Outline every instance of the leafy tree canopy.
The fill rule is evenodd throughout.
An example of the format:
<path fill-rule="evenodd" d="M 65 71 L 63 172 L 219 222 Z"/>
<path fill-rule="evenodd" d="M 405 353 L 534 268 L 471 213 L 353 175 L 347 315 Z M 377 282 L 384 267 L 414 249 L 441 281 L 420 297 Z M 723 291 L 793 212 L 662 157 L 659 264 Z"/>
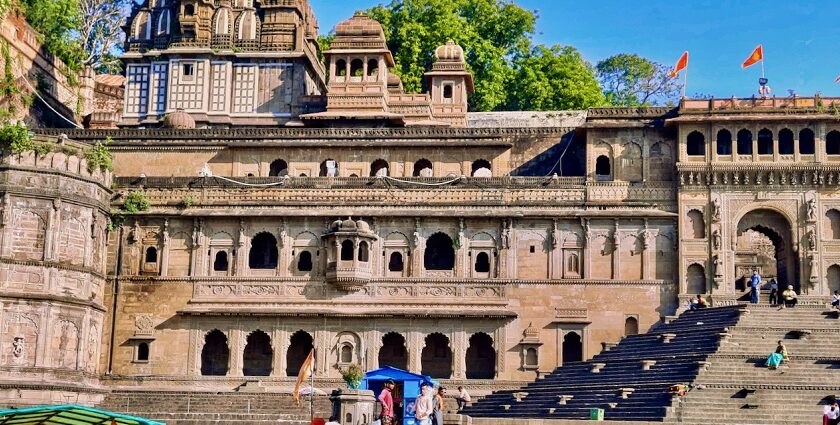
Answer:
<path fill-rule="evenodd" d="M 513 90 L 506 106 L 514 110 L 560 110 L 577 109 L 605 105 L 605 98 L 601 92 L 601 88 L 594 76 L 592 66 L 583 59 L 581 55 L 574 47 L 556 45 L 550 48 L 539 44 L 527 54 L 519 57 L 515 60 L 516 76 L 509 87 Z"/>
<path fill-rule="evenodd" d="M 604 93 L 608 102 L 616 106 L 644 106 L 654 104 L 673 104 L 678 100 L 681 87 L 679 80 L 668 76 L 669 67 L 649 60 L 636 54 L 618 54 L 598 62 L 597 67 L 598 77 L 604 89 Z"/>

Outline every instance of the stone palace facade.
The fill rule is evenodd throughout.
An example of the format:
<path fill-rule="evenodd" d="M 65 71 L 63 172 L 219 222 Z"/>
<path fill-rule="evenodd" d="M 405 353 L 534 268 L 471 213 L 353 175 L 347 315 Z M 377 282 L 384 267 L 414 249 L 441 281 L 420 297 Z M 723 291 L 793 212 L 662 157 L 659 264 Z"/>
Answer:
<path fill-rule="evenodd" d="M 429 94 L 404 94 L 379 24 L 360 14 L 338 25 L 323 68 L 315 55 L 316 22 L 306 1 L 155 0 L 134 9 L 128 25 L 124 116 L 119 129 L 43 130 L 40 137 L 66 145 L 112 139 L 116 175 L 85 173 L 84 159 L 57 151 L 44 155 L 4 155 L 1 161 L 2 223 L 0 230 L 0 397 L 4 402 L 96 400 L 110 388 L 231 390 L 252 380 L 271 391 L 290 391 L 303 359 L 315 347 L 317 385 L 327 387 L 340 383 L 340 369 L 354 363 L 368 369 L 391 364 L 483 392 L 527 382 L 563 363 L 586 359 L 628 334 L 643 332 L 675 312 L 694 294 L 704 294 L 717 304 L 733 304 L 745 295 L 744 278 L 754 270 L 798 289 L 803 303 L 823 303 L 840 284 L 840 98 L 683 99 L 677 108 L 607 108 L 549 113 L 466 113 L 472 83 L 461 48 L 452 42 L 438 48 L 427 78 Z M 152 207 L 124 217 L 106 230 L 109 206 L 119 209 L 135 192 L 144 194 Z"/>

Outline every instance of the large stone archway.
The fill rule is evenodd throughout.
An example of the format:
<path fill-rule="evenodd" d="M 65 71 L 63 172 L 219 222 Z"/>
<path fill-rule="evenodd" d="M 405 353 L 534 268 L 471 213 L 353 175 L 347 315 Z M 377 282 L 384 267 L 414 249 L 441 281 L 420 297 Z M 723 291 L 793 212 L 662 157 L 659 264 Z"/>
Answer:
<path fill-rule="evenodd" d="M 798 263 L 793 241 L 793 234 L 791 224 L 781 213 L 770 209 L 755 209 L 746 214 L 739 220 L 736 230 L 735 253 L 735 284 L 737 289 L 743 290 L 747 289 L 746 281 L 754 270 L 758 270 L 765 282 L 775 278 L 783 289 L 787 284 L 793 284 L 798 293 L 800 290 L 798 276 Z"/>

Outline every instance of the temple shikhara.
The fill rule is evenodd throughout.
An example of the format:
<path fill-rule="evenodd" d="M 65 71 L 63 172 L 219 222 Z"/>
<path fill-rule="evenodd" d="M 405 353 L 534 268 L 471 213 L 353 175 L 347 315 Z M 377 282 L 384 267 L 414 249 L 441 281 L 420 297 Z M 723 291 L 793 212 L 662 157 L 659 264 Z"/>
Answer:
<path fill-rule="evenodd" d="M 437 48 L 425 78 L 427 93 L 405 93 L 380 24 L 360 13 L 337 25 L 328 49 L 319 53 L 316 16 L 306 0 L 147 0 L 133 9 L 126 25 L 124 101 L 121 114 L 98 114 L 95 129 L 36 129 L 36 139 L 60 146 L 49 153 L 3 155 L 0 171 L 0 401 L 9 404 L 77 403 L 94 405 L 133 394 L 255 391 L 290 394 L 306 355 L 315 348 L 314 385 L 325 390 L 341 384 L 341 371 L 353 363 L 369 370 L 388 365 L 428 375 L 453 389 L 463 385 L 476 396 L 520 387 L 570 363 L 577 364 L 611 352 L 615 344 L 673 323 L 699 293 L 715 306 L 737 311 L 748 295 L 751 272 L 795 289 L 801 309 L 821 308 L 840 285 L 840 99 L 815 97 L 682 99 L 676 107 L 598 108 L 578 111 L 468 113 L 473 84 L 462 47 L 452 41 Z M 78 149 L 110 137 L 114 172 L 89 169 Z M 131 214 L 123 210 L 139 196 L 149 200 L 150 207 Z M 640 384 L 621 394 L 629 401 L 643 392 Z M 633 357 L 652 369 L 668 361 Z M 709 334 L 713 340 L 730 331 L 734 321 Z M 134 411 L 119 398 L 109 407 Z"/>

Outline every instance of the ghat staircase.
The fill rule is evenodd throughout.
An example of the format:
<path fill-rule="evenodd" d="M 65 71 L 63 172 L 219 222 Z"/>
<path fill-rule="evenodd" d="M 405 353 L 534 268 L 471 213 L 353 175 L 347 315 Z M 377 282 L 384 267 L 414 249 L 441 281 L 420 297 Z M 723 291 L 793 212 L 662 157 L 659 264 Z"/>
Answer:
<path fill-rule="evenodd" d="M 102 409 L 135 415 L 163 422 L 169 425 L 203 425 L 207 424 L 224 425 L 263 424 L 288 425 L 306 425 L 311 423 L 307 399 L 302 400 L 302 406 L 297 406 L 289 394 L 220 392 L 143 391 L 127 390 L 111 392 L 97 407 Z M 329 417 L 331 410 L 330 402 L 326 396 L 316 396 L 314 402 L 314 412 L 316 417 Z"/>
<path fill-rule="evenodd" d="M 677 318 L 644 334 L 625 337 L 619 344 L 587 361 L 568 364 L 518 390 L 496 392 L 464 410 L 475 422 L 484 417 L 513 419 L 588 419 L 590 407 L 604 408 L 605 420 L 703 424 L 811 424 L 821 420 L 823 406 L 831 396 L 840 392 L 840 318 L 822 306 L 798 306 L 791 310 L 767 305 L 737 305 L 685 312 Z M 778 340 L 784 340 L 792 361 L 776 370 L 769 370 L 763 365 L 766 358 L 775 348 Z M 692 384 L 686 395 L 679 397 L 670 395 L 667 388 L 673 384 Z"/>

